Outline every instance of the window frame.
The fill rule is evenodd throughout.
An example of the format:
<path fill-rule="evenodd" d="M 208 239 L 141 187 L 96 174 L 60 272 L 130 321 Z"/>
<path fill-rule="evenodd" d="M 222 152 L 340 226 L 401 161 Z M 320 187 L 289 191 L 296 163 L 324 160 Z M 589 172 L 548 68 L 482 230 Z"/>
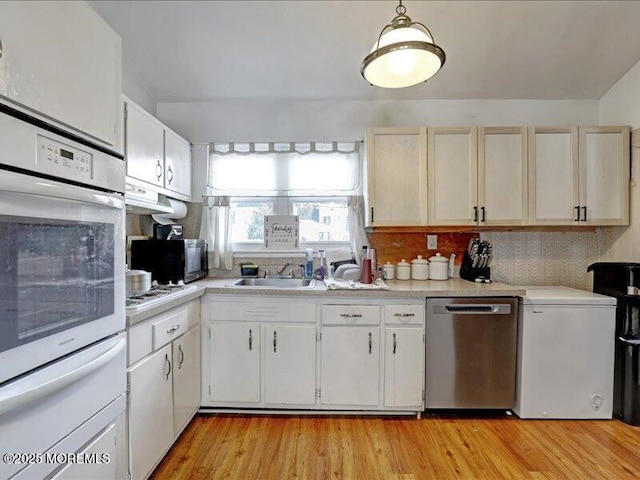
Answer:
<path fill-rule="evenodd" d="M 294 202 L 344 202 L 348 209 L 348 202 L 349 196 L 344 196 L 306 196 L 302 197 L 290 196 L 280 196 L 276 197 L 270 196 L 230 196 L 230 205 L 241 203 L 260 202 L 273 202 L 273 215 L 293 215 L 293 206 Z M 259 253 L 267 254 L 271 253 L 275 254 L 286 253 L 299 253 L 308 248 L 315 250 L 325 250 L 329 248 L 344 247 L 350 247 L 350 240 L 338 241 L 314 241 L 310 242 L 301 240 L 297 250 L 276 250 L 265 249 L 264 245 L 264 241 L 251 241 L 233 242 L 232 247 L 234 254 Z"/>

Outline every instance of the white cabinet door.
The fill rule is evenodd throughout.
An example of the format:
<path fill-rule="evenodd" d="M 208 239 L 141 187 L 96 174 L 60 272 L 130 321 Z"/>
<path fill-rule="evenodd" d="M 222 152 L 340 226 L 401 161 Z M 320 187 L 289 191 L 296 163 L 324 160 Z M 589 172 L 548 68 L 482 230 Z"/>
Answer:
<path fill-rule="evenodd" d="M 581 219 L 582 224 L 599 225 L 629 225 L 629 220 L 630 140 L 628 127 L 579 127 L 580 175 L 580 197 Z"/>
<path fill-rule="evenodd" d="M 132 102 L 125 102 L 125 152 L 127 163 L 127 176 L 161 187 L 164 187 L 164 132 L 162 124 L 141 108 Z"/>
<path fill-rule="evenodd" d="M 130 472 L 134 479 L 145 479 L 174 441 L 172 386 L 172 362 L 171 345 L 167 345 L 132 367 L 129 372 L 129 381 L 130 385 L 128 414 L 129 420 L 129 452 Z"/>
<path fill-rule="evenodd" d="M 478 199 L 477 204 L 480 210 L 478 221 L 479 225 L 503 226 L 526 225 L 527 218 L 527 127 L 481 127 L 478 133 Z"/>
<path fill-rule="evenodd" d="M 0 60 L 0 95 L 14 102 L 58 121 L 98 140 L 111 147 L 116 147 L 119 141 L 121 78 L 121 39 L 86 2 L 0 2 L 0 41 L 2 45 L 2 56 Z"/>
<path fill-rule="evenodd" d="M 533 225 L 572 225 L 578 221 L 579 207 L 578 133 L 577 128 L 567 127 L 529 127 L 529 192 L 528 199 L 529 217 L 528 224 Z"/>
<path fill-rule="evenodd" d="M 189 143 L 169 129 L 165 129 L 165 156 L 164 160 L 165 174 L 165 188 L 177 194 L 181 200 L 191 201 L 191 174 L 192 170 L 191 163 L 191 149 Z"/>
<path fill-rule="evenodd" d="M 321 352 L 321 401 L 322 405 L 341 406 L 378 406 L 379 400 L 380 355 L 379 326 L 364 327 L 349 327 L 327 326 L 322 329 Z"/>
<path fill-rule="evenodd" d="M 477 201 L 477 129 L 473 127 L 464 128 L 428 128 L 428 159 L 429 225 L 476 225 L 479 218 L 479 207 Z"/>
<path fill-rule="evenodd" d="M 299 325 L 277 326 L 265 325 L 263 331 L 264 335 L 265 361 L 265 402 L 269 404 L 294 405 L 304 405 L 311 406 L 315 404 L 316 373 L 316 325 Z"/>
<path fill-rule="evenodd" d="M 424 327 L 386 327 L 385 333 L 384 397 L 384 407 L 402 407 L 422 409 L 424 398 L 424 362 L 425 358 L 424 343 Z"/>
<path fill-rule="evenodd" d="M 366 226 L 418 226 L 427 224 L 427 204 L 426 137 L 426 130 L 422 128 L 382 128 L 367 130 L 367 191 Z"/>
<path fill-rule="evenodd" d="M 212 402 L 242 403 L 256 403 L 260 401 L 260 392 L 261 388 L 260 377 L 260 325 L 255 323 L 210 323 L 211 335 L 209 346 L 210 391 L 209 398 Z"/>
<path fill-rule="evenodd" d="M 175 435 L 179 434 L 194 415 L 200 404 L 201 359 L 200 336 L 200 325 L 198 325 L 173 342 L 173 373 L 174 427 Z"/>

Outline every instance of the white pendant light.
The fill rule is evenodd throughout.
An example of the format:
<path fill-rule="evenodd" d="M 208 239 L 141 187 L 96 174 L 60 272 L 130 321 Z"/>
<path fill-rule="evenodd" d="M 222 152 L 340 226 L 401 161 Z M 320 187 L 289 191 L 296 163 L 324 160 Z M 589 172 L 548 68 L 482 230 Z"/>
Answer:
<path fill-rule="evenodd" d="M 444 64 L 446 56 L 443 50 L 434 43 L 433 35 L 424 25 L 418 22 L 412 22 L 410 17 L 405 15 L 406 9 L 399 0 L 399 4 L 396 8 L 397 15 L 392 22 L 384 27 L 371 51 L 362 62 L 361 74 L 370 84 L 385 88 L 402 88 L 418 84 L 427 80 L 437 73 Z"/>

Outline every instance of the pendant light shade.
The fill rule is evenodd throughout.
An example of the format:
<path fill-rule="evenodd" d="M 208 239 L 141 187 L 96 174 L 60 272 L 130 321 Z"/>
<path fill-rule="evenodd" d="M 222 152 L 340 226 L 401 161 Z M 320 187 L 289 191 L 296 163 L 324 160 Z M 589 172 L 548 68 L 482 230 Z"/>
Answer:
<path fill-rule="evenodd" d="M 396 11 L 397 15 L 390 24 L 386 25 L 381 32 L 371 51 L 365 58 L 361 67 L 361 74 L 370 84 L 385 88 L 401 88 L 411 86 L 426 81 L 438 72 L 445 62 L 445 52 L 435 44 L 431 32 L 421 23 L 412 21 L 405 13 L 406 9 L 400 0 Z"/>

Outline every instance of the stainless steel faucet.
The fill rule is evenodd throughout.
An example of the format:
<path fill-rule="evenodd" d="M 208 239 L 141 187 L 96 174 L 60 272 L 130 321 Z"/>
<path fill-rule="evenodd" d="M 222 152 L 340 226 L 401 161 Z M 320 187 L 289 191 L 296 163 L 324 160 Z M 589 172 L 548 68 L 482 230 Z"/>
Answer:
<path fill-rule="evenodd" d="M 291 266 L 291 262 L 287 262 L 273 277 L 288 278 L 293 278 L 293 271 L 291 270 L 288 275 L 283 274 L 287 268 Z"/>

